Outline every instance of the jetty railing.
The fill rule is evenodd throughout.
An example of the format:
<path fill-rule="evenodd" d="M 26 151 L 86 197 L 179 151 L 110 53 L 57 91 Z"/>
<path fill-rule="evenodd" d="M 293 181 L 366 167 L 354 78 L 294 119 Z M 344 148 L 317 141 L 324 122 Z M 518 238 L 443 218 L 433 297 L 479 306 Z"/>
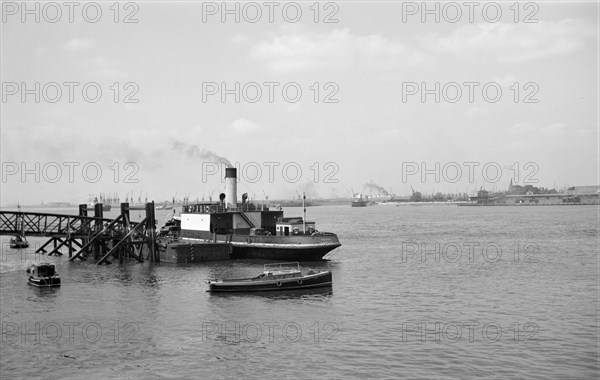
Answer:
<path fill-rule="evenodd" d="M 114 219 L 103 218 L 102 204 L 94 204 L 94 216 L 87 216 L 88 208 L 85 204 L 79 205 L 79 215 L 69 215 L 49 213 L 13 211 L 0 211 L 0 235 L 17 235 L 50 237 L 36 252 L 51 255 L 62 255 L 61 249 L 67 246 L 70 260 L 78 259 L 85 260 L 89 254 L 94 254 L 95 258 L 100 258 L 97 264 L 110 263 L 109 256 L 117 257 L 121 263 L 124 258 L 133 258 L 141 262 L 144 261 L 143 252 L 150 261 L 158 261 L 159 257 L 156 248 L 156 223 L 154 211 L 154 201 L 141 206 L 131 206 L 127 203 L 121 203 L 121 214 Z M 131 222 L 129 215 L 129 210 L 146 210 L 146 216 L 141 222 Z M 48 253 L 49 245 L 53 244 L 52 250 Z"/>
<path fill-rule="evenodd" d="M 23 233 L 28 236 L 42 236 L 47 237 L 54 236 L 83 235 L 87 236 L 90 231 L 94 231 L 100 224 L 112 221 L 109 219 L 83 216 L 29 212 L 0 211 L 0 234 L 5 235 L 19 235 Z"/>

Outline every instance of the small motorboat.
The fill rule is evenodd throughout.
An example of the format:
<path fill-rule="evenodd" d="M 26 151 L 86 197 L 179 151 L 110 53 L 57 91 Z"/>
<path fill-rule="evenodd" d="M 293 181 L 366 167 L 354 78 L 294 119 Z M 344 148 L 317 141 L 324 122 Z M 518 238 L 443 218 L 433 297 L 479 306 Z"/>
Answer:
<path fill-rule="evenodd" d="M 55 270 L 55 265 L 51 263 L 44 262 L 44 263 L 33 264 L 26 270 L 29 277 L 29 284 L 38 287 L 53 287 L 61 285 L 61 280 L 59 276 Z"/>
<path fill-rule="evenodd" d="M 293 290 L 332 286 L 332 275 L 331 271 L 317 271 L 309 270 L 303 275 L 298 262 L 290 263 L 265 264 L 263 273 L 256 277 L 239 279 L 220 279 L 208 280 L 209 288 L 209 292 L 241 292 L 262 291 Z"/>
<path fill-rule="evenodd" d="M 24 248 L 28 248 L 29 244 L 27 240 L 24 235 L 16 235 L 10 239 L 10 248 L 19 249 Z"/>

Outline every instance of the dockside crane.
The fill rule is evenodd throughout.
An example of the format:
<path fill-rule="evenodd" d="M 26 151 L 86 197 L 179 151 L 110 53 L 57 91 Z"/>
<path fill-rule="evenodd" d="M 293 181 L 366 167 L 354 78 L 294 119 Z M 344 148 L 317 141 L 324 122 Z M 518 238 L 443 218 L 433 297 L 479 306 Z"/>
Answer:
<path fill-rule="evenodd" d="M 420 192 L 415 191 L 411 184 L 411 189 L 412 193 L 411 197 L 411 201 L 417 202 L 421 201 L 421 199 L 422 197 Z"/>

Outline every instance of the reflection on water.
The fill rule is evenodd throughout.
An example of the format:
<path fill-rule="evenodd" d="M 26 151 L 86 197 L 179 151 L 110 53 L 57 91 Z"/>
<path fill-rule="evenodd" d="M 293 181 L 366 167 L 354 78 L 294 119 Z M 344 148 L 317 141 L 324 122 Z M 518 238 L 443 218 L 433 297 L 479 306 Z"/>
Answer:
<path fill-rule="evenodd" d="M 143 272 L 143 276 L 140 280 L 142 285 L 146 287 L 153 288 L 159 288 L 161 284 L 161 280 L 159 274 L 155 271 L 154 266 L 150 265 L 148 266 L 149 270 L 144 273 Z"/>
<path fill-rule="evenodd" d="M 54 302 L 55 298 L 61 295 L 61 287 L 37 287 L 29 284 L 25 278 L 24 281 L 28 286 L 31 290 L 30 291 L 36 296 L 30 296 L 26 299 L 29 301 L 36 302 Z"/>

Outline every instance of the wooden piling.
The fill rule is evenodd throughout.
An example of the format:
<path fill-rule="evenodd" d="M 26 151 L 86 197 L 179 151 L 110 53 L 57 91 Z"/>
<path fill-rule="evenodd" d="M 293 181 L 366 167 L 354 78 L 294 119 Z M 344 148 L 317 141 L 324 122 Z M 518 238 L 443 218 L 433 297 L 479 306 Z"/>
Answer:
<path fill-rule="evenodd" d="M 95 241 L 92 247 L 93 253 L 94 253 L 94 257 L 97 258 L 103 254 L 104 253 L 103 246 L 103 245 L 99 243 L 101 242 Z M 94 217 L 99 218 L 103 218 L 103 211 L 102 204 L 98 203 L 94 205 Z M 94 233 L 101 231 L 103 227 L 103 223 L 99 220 L 95 222 L 95 229 Z"/>
<path fill-rule="evenodd" d="M 67 243 L 69 258 L 72 258 L 73 252 L 72 240 L 71 231 L 71 224 L 70 217 L 67 217 Z"/>
<path fill-rule="evenodd" d="M 156 234 L 155 205 L 153 200 L 151 203 L 146 203 L 146 218 L 147 222 L 146 231 L 147 239 L 150 261 L 155 262 L 159 261 L 159 257 L 156 256 L 155 242 L 156 240 Z"/>
<path fill-rule="evenodd" d="M 120 207 L 121 215 L 123 219 L 125 224 L 126 224 L 126 228 L 129 228 L 129 222 L 130 218 L 129 209 L 130 211 L 129 203 L 121 203 Z M 126 234 L 129 231 L 125 231 Z"/>
<path fill-rule="evenodd" d="M 121 214 L 123 221 L 123 228 L 124 228 L 123 232 L 126 237 L 129 234 L 130 230 L 130 204 L 127 202 L 123 202 L 125 203 L 121 203 L 120 208 Z M 123 248 L 119 248 L 119 262 L 122 263 L 122 252 Z"/>
<path fill-rule="evenodd" d="M 79 204 L 79 216 L 86 216 L 88 215 L 87 210 L 88 212 L 87 205 L 85 204 Z"/>
<path fill-rule="evenodd" d="M 88 237 L 89 238 L 81 238 L 82 244 L 83 246 L 87 245 L 88 242 L 92 232 L 90 227 L 89 229 L 87 226 L 84 230 L 80 231 L 80 234 L 84 234 L 87 233 Z M 78 209 L 79 207 L 79 216 L 87 217 L 88 215 L 88 208 L 87 204 L 79 204 Z"/>

